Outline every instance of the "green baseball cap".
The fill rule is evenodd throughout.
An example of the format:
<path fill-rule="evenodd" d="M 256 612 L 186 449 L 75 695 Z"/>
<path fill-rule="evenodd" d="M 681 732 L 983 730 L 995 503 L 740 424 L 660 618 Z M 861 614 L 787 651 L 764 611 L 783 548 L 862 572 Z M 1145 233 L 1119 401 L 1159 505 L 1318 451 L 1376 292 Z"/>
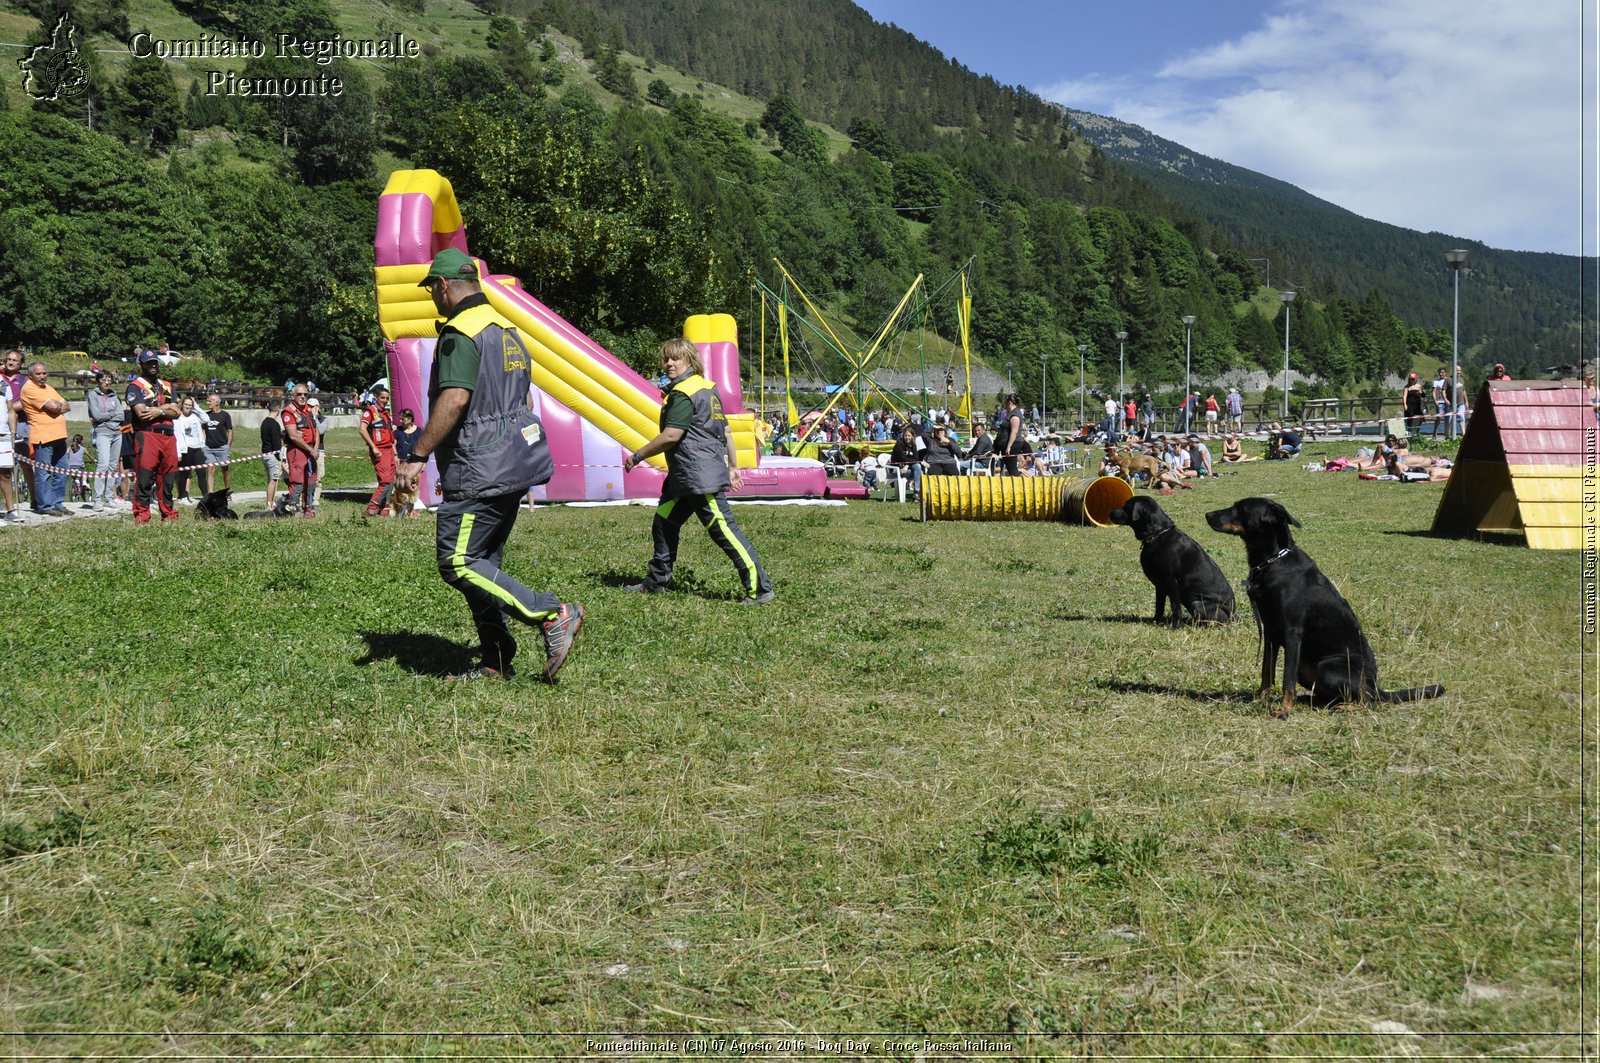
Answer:
<path fill-rule="evenodd" d="M 436 279 L 461 280 L 478 280 L 479 276 L 476 264 L 470 256 L 455 248 L 446 248 L 436 254 L 428 271 L 423 280 L 419 283 L 419 287 L 428 287 Z"/>

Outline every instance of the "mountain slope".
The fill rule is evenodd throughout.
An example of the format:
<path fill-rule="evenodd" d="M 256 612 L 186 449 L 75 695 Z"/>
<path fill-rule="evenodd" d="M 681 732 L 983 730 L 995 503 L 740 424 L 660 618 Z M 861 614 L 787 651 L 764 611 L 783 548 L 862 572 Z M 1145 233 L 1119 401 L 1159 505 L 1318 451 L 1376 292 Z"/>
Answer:
<path fill-rule="evenodd" d="M 1453 286 L 1442 252 L 1457 247 L 1471 251 L 1461 287 L 1461 341 L 1483 365 L 1495 361 L 1531 367 L 1578 360 L 1578 324 L 1582 317 L 1580 259 L 1575 256 L 1499 250 L 1460 236 L 1420 232 L 1364 218 L 1283 181 L 1199 153 L 1128 122 L 1069 109 L 1069 119 L 1103 154 L 1128 168 L 1255 255 L 1270 260 L 1270 280 L 1281 288 L 1297 287 L 1320 301 L 1339 294 L 1355 298 L 1376 287 L 1408 324 L 1430 328 L 1451 325 Z"/>

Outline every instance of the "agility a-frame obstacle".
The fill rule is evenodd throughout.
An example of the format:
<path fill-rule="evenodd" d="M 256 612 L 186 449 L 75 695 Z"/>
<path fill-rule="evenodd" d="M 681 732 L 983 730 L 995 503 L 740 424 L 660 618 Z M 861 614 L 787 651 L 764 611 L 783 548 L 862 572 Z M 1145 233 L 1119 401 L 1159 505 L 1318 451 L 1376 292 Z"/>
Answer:
<path fill-rule="evenodd" d="M 1598 434 L 1593 389 L 1574 381 L 1488 381 L 1480 391 L 1433 523 L 1434 534 L 1521 533 L 1531 549 L 1582 549 L 1590 500 L 1585 487 L 1596 477 Z"/>
<path fill-rule="evenodd" d="M 796 443 L 804 444 L 814 429 L 846 395 L 862 410 L 872 395 L 893 410 L 926 409 L 926 363 L 918 354 L 924 378 L 923 401 L 917 402 L 874 378 L 873 361 L 912 328 L 927 331 L 931 307 L 959 278 L 961 297 L 956 310 L 966 378 L 960 416 L 971 416 L 970 332 L 971 300 L 966 283 L 966 267 L 960 268 L 930 293 L 920 273 L 867 343 L 849 343 L 840 335 L 847 330 L 835 326 L 788 269 L 775 258 L 780 280 L 777 290 L 756 280 L 762 299 L 762 368 L 764 393 L 766 306 L 773 305 L 783 360 L 788 422 L 793 427 L 801 420 L 792 396 L 792 321 L 798 324 L 803 338 L 813 339 L 843 363 L 844 383 L 838 386 L 814 420 L 804 427 Z"/>

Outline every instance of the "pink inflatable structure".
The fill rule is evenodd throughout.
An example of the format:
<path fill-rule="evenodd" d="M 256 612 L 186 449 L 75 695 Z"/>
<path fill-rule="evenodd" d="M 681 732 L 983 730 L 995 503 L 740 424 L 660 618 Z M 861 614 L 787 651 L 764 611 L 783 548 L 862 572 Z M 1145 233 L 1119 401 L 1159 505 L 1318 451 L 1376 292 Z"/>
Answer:
<path fill-rule="evenodd" d="M 622 459 L 656 434 L 662 395 L 660 389 L 522 289 L 516 278 L 491 274 L 480 261 L 485 293 L 494 308 L 516 325 L 532 357 L 537 410 L 544 425 L 556 472 L 550 483 L 534 490 L 536 497 L 552 502 L 658 497 L 665 471 L 660 458 L 624 474 Z M 432 170 L 415 170 L 392 174 L 379 203 L 375 250 L 379 320 L 385 339 L 395 408 L 412 408 L 421 424 L 428 413 L 427 389 L 437 335 L 437 314 L 430 297 L 418 284 L 436 252 L 450 246 L 468 252 L 464 224 L 448 181 Z M 758 457 L 752 415 L 743 404 L 735 323 L 729 315 L 702 315 L 687 319 L 683 333 L 702 352 L 707 378 L 715 383 L 734 434 L 745 481 L 742 497 L 823 497 L 827 486 L 823 465 L 806 459 Z M 431 464 L 421 496 L 426 503 L 439 500 Z"/>

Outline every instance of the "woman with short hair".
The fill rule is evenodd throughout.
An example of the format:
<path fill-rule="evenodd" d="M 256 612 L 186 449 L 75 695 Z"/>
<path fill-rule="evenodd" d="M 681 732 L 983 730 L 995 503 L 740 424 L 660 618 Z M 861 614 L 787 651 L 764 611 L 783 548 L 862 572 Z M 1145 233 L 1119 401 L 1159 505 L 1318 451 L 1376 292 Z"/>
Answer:
<path fill-rule="evenodd" d="M 653 553 L 645 580 L 624 589 L 645 594 L 665 590 L 670 581 L 678 549 L 681 528 L 690 516 L 696 516 L 735 566 L 744 594 L 740 605 L 766 605 L 776 597 L 754 549 L 734 519 L 725 492 L 744 486 L 732 439 L 714 383 L 705 379 L 699 350 L 685 338 L 673 338 L 660 345 L 660 367 L 669 379 L 663 401 L 658 434 L 631 454 L 623 463 L 624 474 L 657 453 L 666 456 L 667 475 L 652 525 Z"/>

